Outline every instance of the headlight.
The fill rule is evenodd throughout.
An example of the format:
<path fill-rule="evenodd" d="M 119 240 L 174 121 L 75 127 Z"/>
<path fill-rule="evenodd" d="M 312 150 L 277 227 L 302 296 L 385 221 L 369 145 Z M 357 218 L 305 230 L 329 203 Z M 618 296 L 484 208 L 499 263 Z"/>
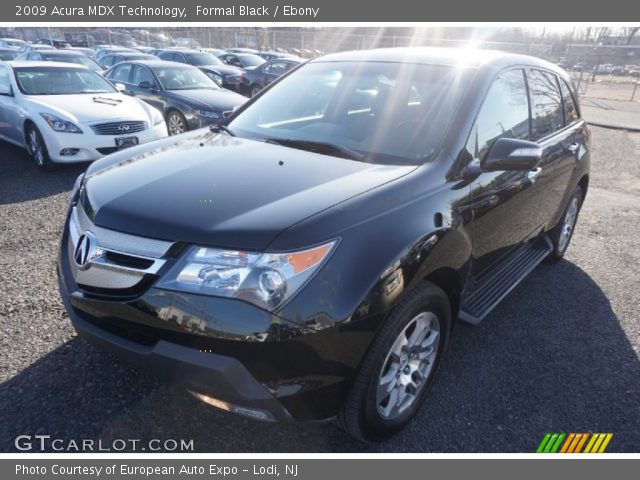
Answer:
<path fill-rule="evenodd" d="M 221 118 L 219 113 L 214 111 L 202 110 L 194 109 L 193 112 L 195 116 L 202 117 L 212 119 L 216 119 Z"/>
<path fill-rule="evenodd" d="M 40 113 L 41 116 L 46 120 L 49 125 L 54 131 L 68 133 L 82 133 L 81 129 L 71 122 L 65 120 L 55 115 L 47 113 Z"/>
<path fill-rule="evenodd" d="M 325 244 L 300 251 L 281 253 L 258 253 L 193 246 L 186 253 L 157 284 L 159 288 L 240 299 L 247 301 L 267 310 L 272 311 L 296 293 L 312 276 L 329 256 L 337 244 L 336 240 Z"/>

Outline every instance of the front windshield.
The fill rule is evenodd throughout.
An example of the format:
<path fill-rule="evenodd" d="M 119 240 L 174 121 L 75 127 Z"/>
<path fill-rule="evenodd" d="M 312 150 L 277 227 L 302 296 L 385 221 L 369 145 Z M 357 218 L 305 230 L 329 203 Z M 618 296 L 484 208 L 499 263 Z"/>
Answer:
<path fill-rule="evenodd" d="M 432 65 L 380 62 L 314 62 L 305 65 L 269 89 L 227 126 L 238 136 L 273 141 L 302 141 L 329 144 L 361 154 L 364 160 L 375 163 L 405 163 L 416 164 L 428 161 L 444 134 L 468 83 L 469 71 L 463 68 Z"/>
<path fill-rule="evenodd" d="M 172 66 L 170 67 L 157 67 L 153 69 L 163 88 L 167 90 L 212 89 L 219 89 L 220 87 L 212 80 L 197 68 L 191 67 Z"/>
<path fill-rule="evenodd" d="M 82 68 L 44 67 L 21 67 L 15 69 L 15 76 L 17 84 L 21 92 L 26 95 L 62 95 L 108 93 L 116 92 L 115 88 L 101 76 L 94 71 Z"/>
<path fill-rule="evenodd" d="M 97 64 L 92 60 L 84 55 L 69 55 L 51 54 L 46 55 L 46 60 L 51 61 L 71 63 L 79 64 L 87 67 L 93 69 L 99 68 Z"/>
<path fill-rule="evenodd" d="M 195 53 L 191 54 L 186 54 L 190 64 L 197 66 L 212 65 L 217 65 L 222 64 L 221 60 L 211 54 L 207 53 Z"/>
<path fill-rule="evenodd" d="M 253 66 L 257 66 L 261 65 L 266 62 L 262 57 L 256 55 L 250 54 L 239 54 L 237 56 L 244 67 Z"/>

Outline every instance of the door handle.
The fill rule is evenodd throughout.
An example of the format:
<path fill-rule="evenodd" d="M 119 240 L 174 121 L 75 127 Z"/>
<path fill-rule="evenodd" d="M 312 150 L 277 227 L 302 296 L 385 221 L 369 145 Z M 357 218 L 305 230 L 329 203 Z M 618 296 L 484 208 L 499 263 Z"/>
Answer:
<path fill-rule="evenodd" d="M 534 183 L 537 181 L 538 177 L 542 171 L 542 167 L 538 167 L 534 169 L 527 172 L 527 178 L 532 182 L 530 183 Z"/>
<path fill-rule="evenodd" d="M 570 152 L 571 153 L 575 154 L 578 152 L 580 145 L 578 142 L 574 142 L 572 143 L 566 147 L 566 150 Z"/>

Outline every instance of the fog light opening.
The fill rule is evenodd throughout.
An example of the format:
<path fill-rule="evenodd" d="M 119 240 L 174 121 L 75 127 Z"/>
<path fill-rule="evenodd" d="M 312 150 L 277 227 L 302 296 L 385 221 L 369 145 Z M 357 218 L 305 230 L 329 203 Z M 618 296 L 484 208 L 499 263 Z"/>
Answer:
<path fill-rule="evenodd" d="M 248 417 L 261 421 L 272 422 L 276 421 L 273 415 L 269 412 L 262 410 L 238 406 L 201 393 L 190 390 L 188 390 L 189 393 L 201 401 L 216 408 Z"/>
<path fill-rule="evenodd" d="M 63 156 L 73 156 L 77 154 L 78 154 L 79 150 L 78 148 L 65 148 L 60 151 L 60 155 Z"/>

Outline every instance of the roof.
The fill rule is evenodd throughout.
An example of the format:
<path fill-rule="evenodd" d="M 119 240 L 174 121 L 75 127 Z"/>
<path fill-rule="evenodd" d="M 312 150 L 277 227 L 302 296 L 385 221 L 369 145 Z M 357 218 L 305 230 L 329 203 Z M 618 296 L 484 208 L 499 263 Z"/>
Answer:
<path fill-rule="evenodd" d="M 58 68 L 69 68 L 82 69 L 91 70 L 86 67 L 82 65 L 74 63 L 55 62 L 47 61 L 16 61 L 15 60 L 2 62 L 7 65 L 13 68 L 28 67 L 35 67 Z"/>
<path fill-rule="evenodd" d="M 498 67 L 521 64 L 535 65 L 557 70 L 557 66 L 538 58 L 523 55 L 507 53 L 495 50 L 489 50 L 468 48 L 418 47 L 403 47 L 399 48 L 390 48 L 342 52 L 322 56 L 310 61 L 314 62 L 335 61 L 368 61 L 429 64 L 453 66 L 460 65 L 473 68 L 478 68 L 492 65 Z"/>
<path fill-rule="evenodd" d="M 179 62 L 169 61 L 157 59 L 138 59 L 136 60 L 125 60 L 125 62 L 119 62 L 122 63 L 133 63 L 145 65 L 152 68 L 154 67 L 171 66 L 187 68 L 199 68 L 194 66 L 187 64 Z"/>

